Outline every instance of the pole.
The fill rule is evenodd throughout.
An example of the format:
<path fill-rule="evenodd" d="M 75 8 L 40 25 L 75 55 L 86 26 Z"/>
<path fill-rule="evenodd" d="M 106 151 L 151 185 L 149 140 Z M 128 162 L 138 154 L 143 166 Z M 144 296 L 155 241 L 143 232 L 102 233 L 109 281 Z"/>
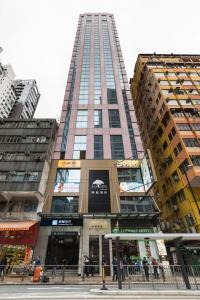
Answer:
<path fill-rule="evenodd" d="M 181 268 L 182 275 L 186 288 L 187 289 L 191 289 L 191 286 L 189 280 L 187 271 L 184 263 L 183 256 L 180 249 L 181 242 L 181 238 L 178 238 L 174 240 L 175 244 L 177 258 L 180 264 Z"/>
<path fill-rule="evenodd" d="M 187 174 L 187 169 L 186 171 L 184 166 L 182 169 L 187 180 L 188 185 L 191 192 L 197 208 L 200 215 L 200 210 L 196 197 L 194 193 L 188 177 Z"/>
<path fill-rule="evenodd" d="M 117 266 L 117 270 L 118 284 L 118 289 L 122 289 L 122 280 L 121 275 L 120 264 L 119 249 L 119 237 L 117 237 L 115 241 L 116 249 Z"/>

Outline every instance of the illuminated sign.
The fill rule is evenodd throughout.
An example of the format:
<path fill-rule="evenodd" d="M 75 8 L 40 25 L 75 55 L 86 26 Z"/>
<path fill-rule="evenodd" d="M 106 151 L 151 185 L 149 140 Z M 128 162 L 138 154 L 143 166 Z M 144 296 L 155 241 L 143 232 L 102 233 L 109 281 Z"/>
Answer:
<path fill-rule="evenodd" d="M 88 212 L 110 212 L 111 210 L 110 201 L 110 197 L 109 176 L 109 171 L 107 170 L 90 170 L 89 173 L 89 189 L 88 208 Z"/>
<path fill-rule="evenodd" d="M 116 163 L 117 167 L 120 168 L 140 168 L 140 161 L 138 160 L 117 160 Z"/>
<path fill-rule="evenodd" d="M 112 233 L 153 233 L 153 229 L 151 228 L 113 228 L 112 231 Z"/>
<path fill-rule="evenodd" d="M 58 168 L 80 168 L 81 166 L 81 161 L 79 160 L 59 160 L 58 163 Z"/>
<path fill-rule="evenodd" d="M 150 189 L 153 184 L 155 180 L 155 178 L 153 173 L 152 162 L 150 156 L 151 155 L 149 150 L 147 150 L 147 154 L 144 157 L 141 162 L 141 169 L 144 185 L 145 190 L 146 192 Z"/>
<path fill-rule="evenodd" d="M 82 226 L 82 219 L 78 218 L 63 218 L 59 219 L 49 218 L 42 218 L 40 224 L 40 226 Z"/>

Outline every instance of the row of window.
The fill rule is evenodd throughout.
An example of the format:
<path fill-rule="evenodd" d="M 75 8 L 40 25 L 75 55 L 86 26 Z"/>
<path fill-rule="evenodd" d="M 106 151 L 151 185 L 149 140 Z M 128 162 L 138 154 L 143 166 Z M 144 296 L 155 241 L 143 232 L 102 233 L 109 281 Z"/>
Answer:
<path fill-rule="evenodd" d="M 9 161 L 40 161 L 45 159 L 46 158 L 46 154 L 39 152 L 32 153 L 32 152 L 27 151 L 25 152 L 0 152 L 0 160 Z"/>
<path fill-rule="evenodd" d="M 136 196 L 133 197 L 127 196 L 123 197 L 120 197 L 121 212 L 124 213 L 135 213 L 133 212 L 140 213 L 150 213 L 155 211 L 155 208 L 152 201 L 151 197 L 145 196 L 142 197 Z M 78 213 L 79 199 L 78 197 L 73 197 L 69 196 L 71 197 L 53 197 L 52 203 L 51 212 L 56 213 Z"/>
<path fill-rule="evenodd" d="M 112 159 L 124 159 L 124 150 L 122 136 L 120 135 L 111 135 L 110 138 L 111 143 L 111 147 Z M 73 159 L 85 159 L 87 146 L 87 136 L 75 136 L 74 148 L 73 153 Z M 103 136 L 101 135 L 95 135 L 94 138 L 94 159 L 103 159 Z"/>
<path fill-rule="evenodd" d="M 4 201 L 0 201 L 0 212 L 32 212 L 37 211 L 38 204 L 38 200 L 27 200 L 21 201 L 17 200 L 13 200 L 9 202 Z"/>
<path fill-rule="evenodd" d="M 200 123 L 196 123 L 190 124 L 192 123 L 188 124 L 190 123 L 177 123 L 176 125 L 179 130 L 182 131 L 191 131 L 193 130 L 200 131 Z"/>
<path fill-rule="evenodd" d="M 33 181 L 37 181 L 39 176 L 39 173 L 34 171 L 32 172 L 19 171 L 5 172 L 0 171 L 0 180 L 1 182 L 5 181 L 16 182 L 22 182 L 26 181 L 30 182 Z"/>
<path fill-rule="evenodd" d="M 173 77 L 188 77 L 186 76 L 193 77 L 200 77 L 200 73 L 194 71 L 180 72 L 176 72 L 168 71 L 162 72 L 158 71 L 160 72 L 154 72 L 154 75 L 158 78 L 162 78 L 162 79 L 166 77 L 168 78 Z"/>
<path fill-rule="evenodd" d="M 46 143 L 48 139 L 48 137 L 44 136 L 2 136 L 1 134 L 0 139 L 0 143 Z"/>
<path fill-rule="evenodd" d="M 0 128 L 24 128 L 28 129 L 37 128 L 51 128 L 52 126 L 52 122 L 50 121 L 45 121 L 29 122 L 18 121 L 12 122 L 7 122 L 1 121 L 0 124 Z"/>
<path fill-rule="evenodd" d="M 88 111 L 86 110 L 79 110 L 77 111 L 76 128 L 87 128 L 88 126 Z M 117 110 L 111 109 L 113 110 L 108 110 L 109 116 L 109 124 L 110 128 L 119 128 L 121 127 L 120 120 L 119 111 Z M 100 110 L 95 110 L 94 113 L 94 127 L 97 128 L 102 128 L 102 111 Z"/>
<path fill-rule="evenodd" d="M 79 169 L 58 169 L 55 181 L 54 190 L 54 192 L 79 192 L 81 170 Z M 128 169 L 118 169 L 118 180 L 121 193 L 122 192 L 143 192 L 144 190 L 144 185 L 142 177 L 141 170 L 139 169 L 130 169 L 126 168 Z"/>

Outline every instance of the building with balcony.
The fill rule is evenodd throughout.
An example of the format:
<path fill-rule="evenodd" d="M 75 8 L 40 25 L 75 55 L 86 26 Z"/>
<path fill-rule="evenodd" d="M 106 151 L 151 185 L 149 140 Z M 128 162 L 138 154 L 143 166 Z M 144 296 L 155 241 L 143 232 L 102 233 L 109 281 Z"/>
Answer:
<path fill-rule="evenodd" d="M 153 197 L 148 194 L 147 185 L 152 183 L 149 173 L 148 166 L 143 164 L 143 158 L 144 154 L 134 110 L 115 22 L 113 15 L 108 13 L 86 13 L 80 15 L 78 25 L 67 82 L 54 154 L 54 159 L 51 170 L 48 187 L 48 196 L 43 209 L 39 236 L 39 240 L 35 254 L 40 254 L 42 260 L 48 264 L 52 264 L 55 257 L 60 264 L 67 260 L 67 264 L 79 265 L 78 272 L 81 273 L 81 266 L 84 262 L 84 255 L 95 257 L 96 266 L 101 264 L 103 255 L 109 265 L 115 252 L 115 245 L 110 241 L 104 239 L 105 234 L 118 230 L 122 232 L 154 232 L 157 228 L 159 211 L 156 206 Z M 150 256 L 159 257 L 155 242 L 145 241 L 147 242 L 126 241 L 121 244 L 121 255 L 133 256 L 137 259 Z"/>
<path fill-rule="evenodd" d="M 15 91 L 13 85 L 13 81 L 15 77 L 15 75 L 11 65 L 7 65 L 3 66 L 0 62 L 0 118 L 7 118 L 9 115 L 16 100 L 16 98 Z"/>
<path fill-rule="evenodd" d="M 15 257 L 19 252 L 21 260 L 26 260 L 30 259 L 37 240 L 37 236 L 39 227 L 39 213 L 41 213 L 47 196 L 46 191 L 56 132 L 57 125 L 55 119 L 35 119 L 25 120 L 3 119 L 0 122 L 0 214 L 0 239 L 1 251 L 8 253 L 7 257 L 11 259 L 15 264 L 21 261 L 15 261 Z"/>
<path fill-rule="evenodd" d="M 11 111 L 9 115 L 10 118 L 19 119 L 28 119 L 33 118 L 36 109 L 40 96 L 37 85 L 35 80 L 14 80 L 13 82 L 13 86 L 15 91 L 16 99 Z"/>
<path fill-rule="evenodd" d="M 200 122 L 200 55 L 158 54 L 139 54 L 135 67 L 134 75 L 130 82 L 134 105 L 142 139 L 145 148 L 150 149 L 152 156 L 158 181 L 154 188 L 155 195 L 158 206 L 161 210 L 162 224 L 162 230 L 170 232 L 200 232 Z"/>

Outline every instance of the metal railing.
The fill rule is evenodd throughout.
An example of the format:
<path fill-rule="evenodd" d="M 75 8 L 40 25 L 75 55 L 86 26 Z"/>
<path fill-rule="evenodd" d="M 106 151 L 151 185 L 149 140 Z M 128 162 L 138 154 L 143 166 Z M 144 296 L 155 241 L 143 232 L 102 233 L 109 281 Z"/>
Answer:
<path fill-rule="evenodd" d="M 119 279 L 118 274 L 122 282 L 123 289 L 182 289 L 187 289 L 183 275 L 183 266 L 185 269 L 191 289 L 200 289 L 200 265 L 189 265 L 185 266 L 175 265 L 149 265 L 146 267 L 131 265 L 124 265 L 118 270 L 116 265 L 91 265 L 88 264 L 84 265 L 42 265 L 33 267 L 30 265 L 13 265 L 12 267 L 8 265 L 0 265 L 0 283 L 25 283 L 29 284 L 31 283 L 38 284 L 42 283 L 53 284 L 93 284 L 101 286 L 103 280 L 104 285 L 117 287 Z"/>

